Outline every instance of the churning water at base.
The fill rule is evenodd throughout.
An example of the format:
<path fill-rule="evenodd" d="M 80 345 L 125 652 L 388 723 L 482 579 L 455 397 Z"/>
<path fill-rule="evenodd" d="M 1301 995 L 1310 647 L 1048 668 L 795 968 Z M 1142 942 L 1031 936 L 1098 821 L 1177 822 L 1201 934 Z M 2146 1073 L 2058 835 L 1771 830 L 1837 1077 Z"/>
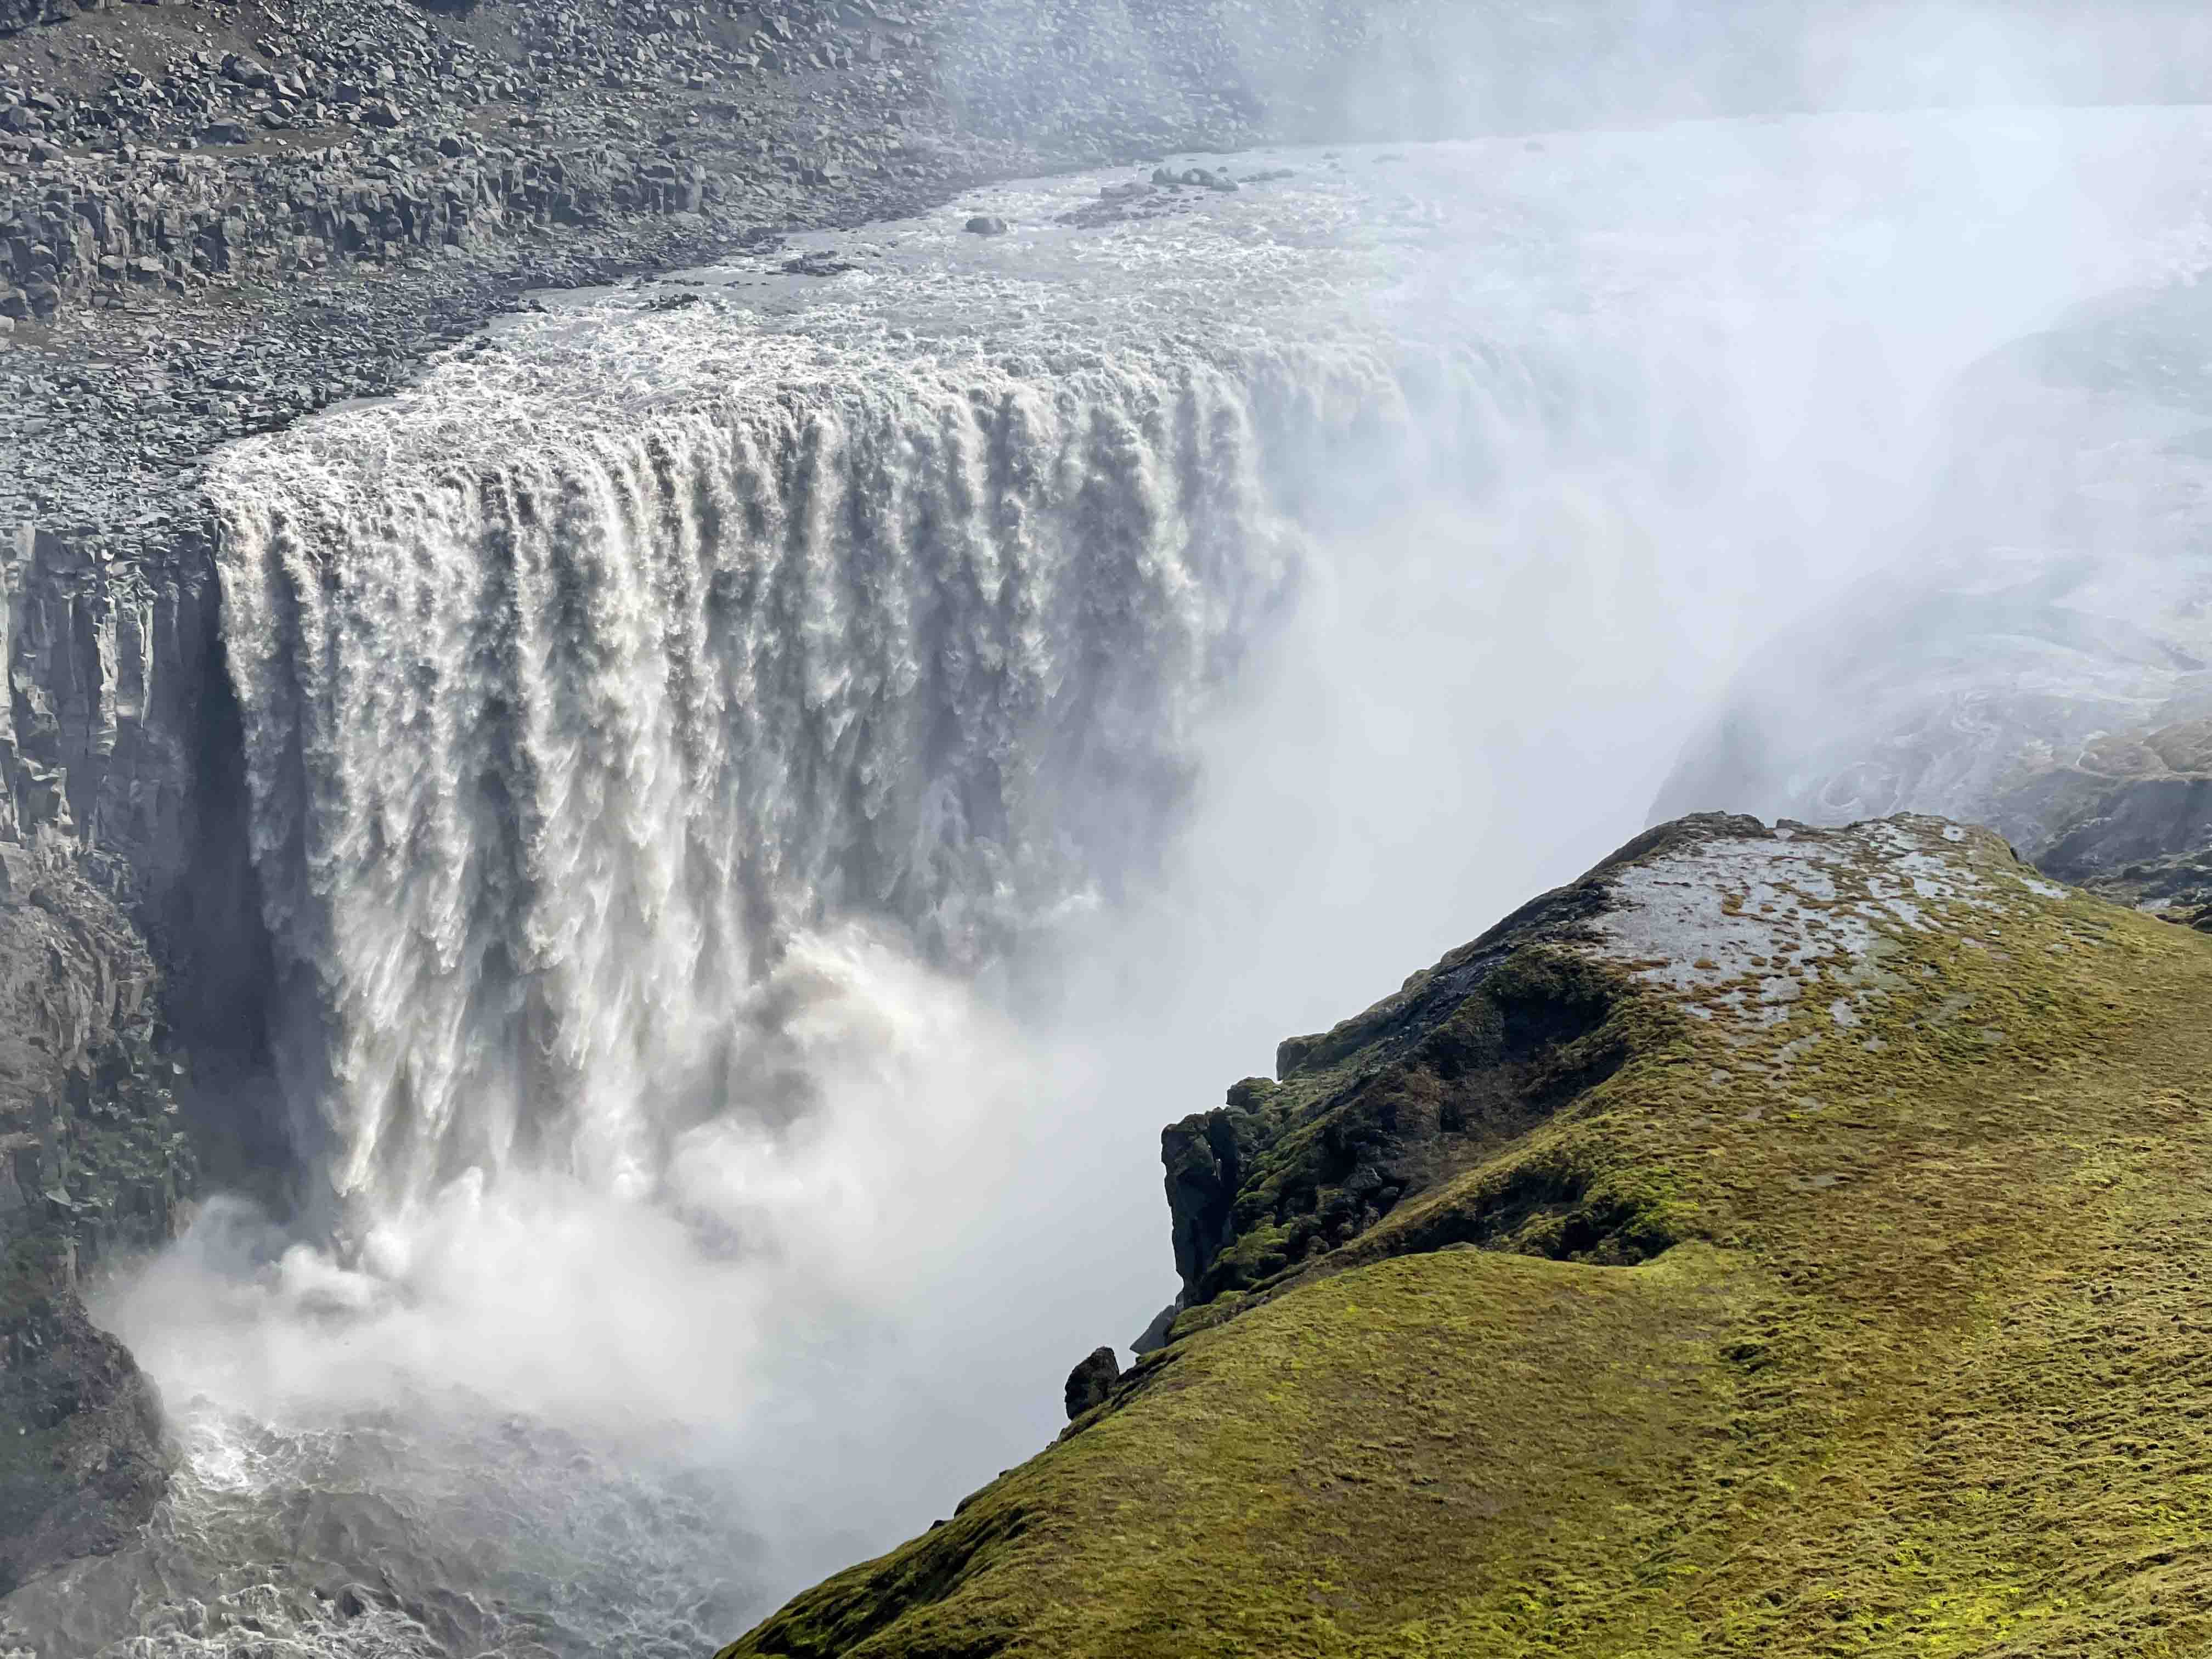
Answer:
<path fill-rule="evenodd" d="M 46 1633 L 45 1652 L 190 1659 L 445 1659 L 446 1655 L 639 1656 L 641 1659 L 698 1659 L 726 1642 L 759 1599 L 745 1567 L 757 1552 L 733 1522 L 730 1494 L 681 1468 L 659 1467 L 635 1448 L 592 1441 L 465 1395 L 421 1397 L 399 1389 L 383 1404 L 332 1422 L 267 1420 L 195 1398 L 175 1413 L 185 1460 L 176 1490 L 142 1545 L 118 1559 L 81 1564 L 19 1593 L 16 1616 Z M 118 1624 L 137 1626 L 136 1635 L 111 1642 Z"/>
<path fill-rule="evenodd" d="M 225 1205 L 104 1310 L 162 1383 L 187 1450 L 186 1473 L 145 1544 L 9 1598 L 17 1639 L 48 1656 L 703 1654 L 804 1577 L 889 1543 L 1046 1437 L 1059 1368 L 1165 1299 L 1151 1139 L 1301 1018 L 1346 1009 L 1626 835 L 1704 699 L 1765 630 L 1871 563 L 1907 517 L 1955 373 L 2082 295 L 2199 268 L 2203 119 L 2175 111 L 1791 120 L 1233 161 L 1239 191 L 1129 191 L 1126 174 L 1017 186 L 927 217 L 615 293 L 567 297 L 448 356 L 410 392 L 236 447 L 215 467 L 228 652 L 245 715 L 256 859 L 284 973 L 285 1082 L 319 1187 L 304 1239 Z M 1357 937 L 1301 934 L 1284 917 L 1358 915 Z M 1003 238 L 962 232 L 975 210 L 1011 221 Z"/>

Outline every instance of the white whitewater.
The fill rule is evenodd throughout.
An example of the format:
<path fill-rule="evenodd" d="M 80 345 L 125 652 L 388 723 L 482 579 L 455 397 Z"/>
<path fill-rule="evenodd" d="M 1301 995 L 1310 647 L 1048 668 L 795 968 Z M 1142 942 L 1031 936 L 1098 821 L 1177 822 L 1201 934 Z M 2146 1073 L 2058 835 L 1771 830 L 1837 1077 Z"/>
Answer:
<path fill-rule="evenodd" d="M 1190 780 L 1193 719 L 1290 595 L 1305 533 L 1345 509 L 1314 487 L 1357 454 L 1370 495 L 1494 472 L 1506 441 L 1582 391 L 1491 349 L 1455 302 L 1428 316 L 1369 297 L 1401 274 L 1436 288 L 1436 250 L 1468 236 L 1465 224 L 1361 225 L 1359 191 L 1275 179 L 1224 205 L 1200 191 L 1142 228 L 1054 226 L 1050 197 L 1026 205 L 1023 246 L 974 255 L 949 214 L 841 279 L 771 281 L 751 303 L 741 270 L 659 294 L 696 304 L 653 311 L 627 295 L 511 329 L 437 371 L 419 392 L 236 449 L 216 471 L 228 641 L 246 716 L 258 860 L 280 951 L 313 981 L 330 1025 L 326 1076 L 296 1076 L 295 1094 L 319 1103 L 335 1194 L 403 1212 L 455 1179 L 529 1164 L 633 1196 L 659 1191 L 682 1137 L 732 1113 L 771 1126 L 802 1107 L 760 1062 L 749 991 L 797 932 L 858 916 L 897 927 L 928 958 L 963 969 L 1146 862 Z"/>
<path fill-rule="evenodd" d="M 630 431 L 550 431 L 520 453 L 506 432 L 455 465 L 462 431 L 441 426 L 434 465 L 354 471 L 349 440 L 374 439 L 378 416 L 361 415 L 301 452 L 238 456 L 222 483 L 233 505 L 222 566 L 235 672 L 246 698 L 258 859 L 282 946 L 319 977 L 335 1030 L 325 1102 L 336 1192 L 402 1207 L 465 1172 L 544 1162 L 619 1193 L 654 1191 L 676 1137 L 732 1109 L 770 1121 L 793 1109 L 748 1048 L 747 990 L 795 931 L 854 914 L 902 923 L 933 956 L 963 965 L 1142 854 L 1185 779 L 1191 715 L 1286 584 L 1295 538 L 1266 477 L 1266 425 L 1313 449 L 1342 442 L 1362 415 L 1412 423 L 1388 364 L 1274 363 L 1303 404 L 1261 408 L 1249 366 L 1193 354 L 1153 361 L 846 364 L 816 384 L 739 384 L 711 407 L 647 417 Z M 633 321 L 672 356 L 730 321 Z"/>
<path fill-rule="evenodd" d="M 1804 120 L 1231 161 L 1245 188 L 1098 207 L 1131 173 L 1018 186 L 924 217 L 611 293 L 566 296 L 448 356 L 408 392 L 235 447 L 214 469 L 228 653 L 246 720 L 256 860 L 285 976 L 286 1083 L 325 1203 L 305 1243 L 228 1209 L 110 1310 L 185 1425 L 191 1465 L 148 1546 L 4 1605 L 27 1650 L 136 1658 L 700 1653 L 802 1574 L 884 1546 L 1042 1438 L 1057 1376 L 980 1375 L 971 1354 L 1078 1353 L 1149 1314 L 1054 1275 L 1058 1232 L 1004 1194 L 1012 1143 L 1066 1127 L 1048 1160 L 1072 1191 L 1140 1174 L 1158 1129 L 1256 1058 L 1212 1036 L 1288 981 L 1333 1011 L 1627 835 L 1650 787 L 1608 775 L 1516 775 L 1517 831 L 1465 820 L 1435 733 L 1529 731 L 1656 775 L 1747 644 L 1870 562 L 1909 502 L 1944 387 L 1972 358 L 2100 289 L 2196 270 L 2206 239 L 2194 195 L 2145 156 L 2206 159 L 2202 118 L 2175 112 Z M 1072 1107 L 1031 1024 L 1045 969 L 1101 939 L 1147 980 L 1141 1044 L 1178 1059 L 1170 1097 L 1134 1087 L 1110 1126 Z M 1401 834 L 1352 849 L 1352 894 L 1297 886 L 1275 860 L 1281 806 L 1224 798 L 1240 741 L 1280 746 L 1258 697 L 1363 713 L 1353 774 L 1316 738 L 1300 810 L 1388 818 Z M 1268 927 L 1208 979 L 1170 922 L 1231 884 L 1274 884 L 1285 914 L 1338 900 L 1367 914 L 1357 950 Z M 859 1355 L 939 1321 L 975 1338 L 880 1385 Z M 1234 825 L 1238 850 L 1194 863 L 1188 851 Z M 1013 222 L 1004 239 L 961 231 L 977 210 Z M 1165 1260 L 1164 1226 L 1120 1247 Z M 983 1429 L 945 1403 L 976 1394 Z"/>

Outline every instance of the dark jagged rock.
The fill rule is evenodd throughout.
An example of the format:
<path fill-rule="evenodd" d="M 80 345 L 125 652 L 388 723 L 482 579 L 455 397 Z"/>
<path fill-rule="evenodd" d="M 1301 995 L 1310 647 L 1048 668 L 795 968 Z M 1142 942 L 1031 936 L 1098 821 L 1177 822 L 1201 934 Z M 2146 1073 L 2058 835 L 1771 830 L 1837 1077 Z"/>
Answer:
<path fill-rule="evenodd" d="M 1175 1320 L 1183 1310 L 1182 1298 L 1179 1296 L 1161 1310 L 1131 1344 L 1132 1352 L 1140 1358 L 1166 1345 Z"/>
<path fill-rule="evenodd" d="M 1113 1348 L 1101 1346 L 1073 1368 L 1065 1386 L 1065 1407 L 1071 1422 L 1105 1402 L 1121 1376 L 1117 1355 Z"/>
<path fill-rule="evenodd" d="M 181 1073 L 165 1049 L 155 966 L 120 908 L 88 880 L 64 844 L 49 836 L 34 849 L 0 842 L 0 1243 L 7 1252 L 0 1276 L 0 1591 L 64 1559 L 114 1550 L 146 1518 L 165 1490 L 172 1456 L 152 1389 L 120 1344 L 90 1324 L 76 1291 L 81 1271 L 167 1240 L 191 1189 L 195 1164 L 171 1085 Z"/>
<path fill-rule="evenodd" d="M 1633 982 L 1601 962 L 1547 947 L 1583 939 L 1593 919 L 1613 903 L 1609 873 L 1667 847 L 1718 836 L 1766 835 L 1755 820 L 1707 815 L 1653 833 L 1577 883 L 1534 902 L 1364 1012 L 1325 1033 L 1287 1039 L 1278 1048 L 1278 1080 L 1248 1079 L 1231 1088 L 1225 1105 L 1171 1126 L 1162 1135 L 1173 1242 L 1186 1310 L 1267 1286 L 1364 1235 L 1404 1203 L 1434 1190 L 1608 1079 L 1627 1055 Z M 1613 1214 L 1569 1206 L 1551 1248 L 1573 1259 L 1634 1261 L 1665 1245 L 1668 1235 L 1632 1211 Z M 1464 1220 L 1467 1241 L 1486 1243 L 1532 1224 L 1518 1201 Z M 1572 1194 L 1535 1204 L 1548 1212 Z"/>
<path fill-rule="evenodd" d="M 153 1389 L 119 1341 L 92 1325 L 76 1293 L 70 1256 L 64 1248 L 47 1255 L 46 1241 L 19 1240 L 10 1248 L 0 1308 L 0 1594 L 62 1561 L 116 1551 L 146 1521 L 166 1491 L 175 1457 Z"/>

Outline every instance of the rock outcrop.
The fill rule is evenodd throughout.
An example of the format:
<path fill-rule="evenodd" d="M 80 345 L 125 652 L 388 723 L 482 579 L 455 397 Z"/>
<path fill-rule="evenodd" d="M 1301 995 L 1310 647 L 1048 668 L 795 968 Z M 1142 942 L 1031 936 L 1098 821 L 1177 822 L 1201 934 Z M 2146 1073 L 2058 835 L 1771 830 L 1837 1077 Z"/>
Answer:
<path fill-rule="evenodd" d="M 984 1488 L 925 1536 L 805 1594 L 726 1652 L 804 1659 L 1078 1655 L 1811 1654 L 1862 1650 L 2138 1653 L 2212 1629 L 2212 1586 L 2179 1495 L 2212 1454 L 2197 1285 L 2212 1268 L 2200 1194 L 2211 1172 L 2211 938 L 2047 881 L 1989 832 L 1909 816 L 1827 830 L 1708 814 L 1657 828 L 1328 1033 L 1284 1044 L 1279 1077 L 1167 1132 L 1170 1193 L 1188 1303 L 1168 1346 L 1146 1356 L 1056 1445 Z"/>
<path fill-rule="evenodd" d="M 92 1325 L 76 1293 L 70 1256 L 17 1242 L 9 1256 L 7 1288 L 0 1304 L 0 1419 L 15 1431 L 0 1437 L 0 1594 L 62 1561 L 114 1552 L 126 1542 L 166 1492 L 175 1456 L 154 1390 L 120 1341 Z"/>
<path fill-rule="evenodd" d="M 21 845 L 46 831 L 120 855 L 145 881 L 164 889 L 182 875 L 196 836 L 194 793 L 215 633 L 213 574 L 204 550 L 186 549 L 158 563 L 114 562 L 100 545 L 27 526 L 0 538 L 0 645 L 9 669 L 11 697 L 0 712 L 0 839 Z"/>
<path fill-rule="evenodd" d="M 1113 1348 L 1101 1346 L 1073 1369 L 1066 1382 L 1064 1405 L 1071 1422 L 1106 1401 L 1121 1376 L 1118 1358 Z"/>

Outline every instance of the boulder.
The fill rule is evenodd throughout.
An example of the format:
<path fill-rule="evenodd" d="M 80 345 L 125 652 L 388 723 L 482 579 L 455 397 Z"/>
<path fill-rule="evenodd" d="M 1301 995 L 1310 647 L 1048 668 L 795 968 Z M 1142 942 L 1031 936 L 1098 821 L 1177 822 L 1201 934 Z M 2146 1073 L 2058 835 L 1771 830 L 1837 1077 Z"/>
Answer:
<path fill-rule="evenodd" d="M 1115 1349 L 1101 1346 L 1075 1366 L 1069 1375 L 1065 1386 L 1065 1408 L 1071 1422 L 1104 1402 L 1121 1374 Z"/>

